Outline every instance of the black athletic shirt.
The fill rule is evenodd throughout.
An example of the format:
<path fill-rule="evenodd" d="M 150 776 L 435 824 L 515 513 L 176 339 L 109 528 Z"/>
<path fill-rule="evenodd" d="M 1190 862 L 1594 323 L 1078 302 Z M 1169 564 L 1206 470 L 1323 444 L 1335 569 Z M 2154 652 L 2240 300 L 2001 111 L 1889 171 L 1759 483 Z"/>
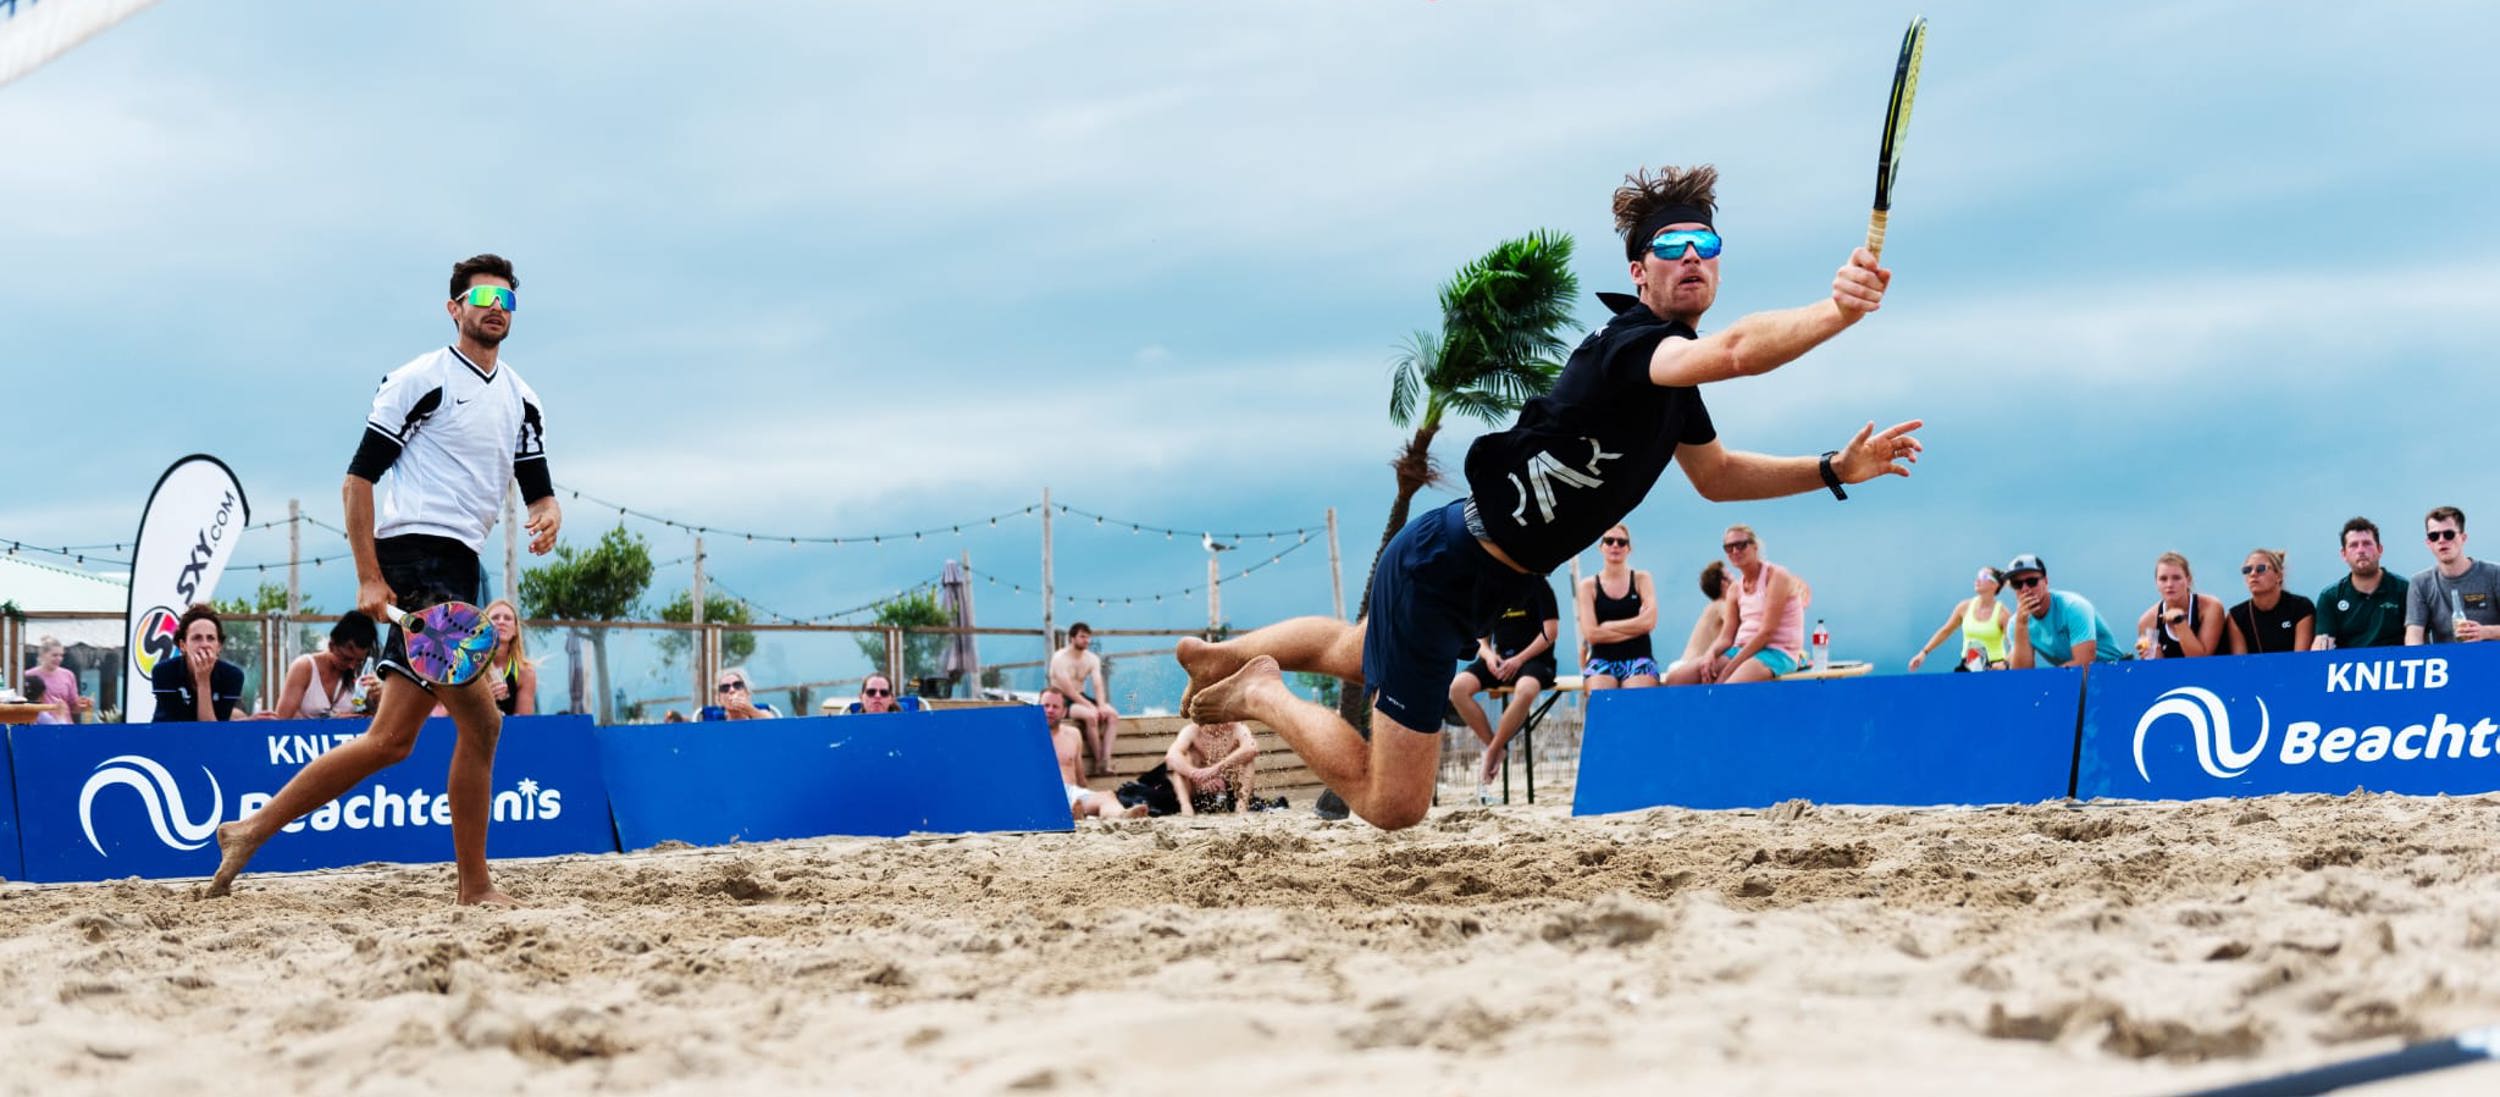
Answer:
<path fill-rule="evenodd" d="M 1464 471 L 1487 537 L 1521 566 L 1538 573 L 1551 572 L 1593 543 L 1642 501 L 1680 445 L 1700 445 L 1716 440 L 1715 429 L 1696 387 L 1660 387 L 1650 380 L 1650 359 L 1659 343 L 1670 336 L 1695 338 L 1693 327 L 1661 318 L 1634 300 L 1575 349 L 1549 394 L 1529 401 L 1513 428 L 1481 437 L 1469 448 Z"/>
<path fill-rule="evenodd" d="M 1641 613 L 1642 603 L 1637 571 L 1630 575 L 1625 595 L 1619 599 L 1607 594 L 1603 573 L 1590 579 L 1594 586 L 1592 602 L 1593 617 L 1598 624 L 1633 619 Z M 1593 658 L 1614 661 L 1622 661 L 1655 657 L 1650 635 L 1645 633 L 1633 639 L 1606 643 L 1592 643 L 1589 650 Z"/>
<path fill-rule="evenodd" d="M 2259 611 L 2251 598 L 2232 607 L 2229 612 L 2230 623 L 2239 630 L 2249 646 L 2250 655 L 2295 651 L 2296 623 L 2303 618 L 2315 618 L 2315 604 L 2304 596 L 2283 591 L 2273 611 Z"/>
<path fill-rule="evenodd" d="M 1519 593 L 1494 621 L 1490 632 L 1495 650 L 1504 657 L 1517 654 L 1543 635 L 1546 622 L 1559 620 L 1558 602 L 1548 580 L 1541 576 L 1521 576 L 1523 583 Z"/>

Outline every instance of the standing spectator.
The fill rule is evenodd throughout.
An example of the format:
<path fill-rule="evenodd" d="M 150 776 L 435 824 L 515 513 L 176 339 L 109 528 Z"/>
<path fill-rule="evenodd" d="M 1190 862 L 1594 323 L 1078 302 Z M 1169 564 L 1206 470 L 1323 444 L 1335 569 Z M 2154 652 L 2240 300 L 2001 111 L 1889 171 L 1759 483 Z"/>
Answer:
<path fill-rule="evenodd" d="M 1090 651 L 1091 627 L 1080 620 L 1069 627 L 1066 646 L 1052 654 L 1047 665 L 1047 684 L 1069 698 L 1069 713 L 1083 729 L 1092 758 L 1092 773 L 1097 775 L 1110 773 L 1119 717 L 1108 701 L 1108 690 L 1103 678 L 1100 656 Z"/>
<path fill-rule="evenodd" d="M 1707 600 L 1703 609 L 1697 617 L 1681 655 L 1666 667 L 1666 673 L 1671 676 L 1680 667 L 1698 665 L 1707 661 L 1726 619 L 1727 605 L 1725 598 L 1727 570 L 1723 562 L 1714 560 L 1703 568 L 1699 576 L 1699 588 Z"/>
<path fill-rule="evenodd" d="M 496 632 L 496 645 L 487 670 L 490 690 L 498 709 L 506 715 L 534 715 L 538 676 L 534 666 L 526 655 L 525 642 L 516 605 L 505 599 L 496 599 L 484 609 Z"/>
<path fill-rule="evenodd" d="M 1559 632 L 1559 607 L 1546 577 L 1521 575 L 1518 593 L 1494 620 L 1490 635 L 1478 638 L 1478 657 L 1453 679 L 1449 701 L 1485 748 L 1478 779 L 1480 801 L 1489 800 L 1489 785 L 1498 771 L 1508 744 L 1523 725 L 1539 694 L 1555 682 L 1557 664 L 1551 652 Z M 1484 709 L 1472 698 L 1475 693 L 1502 684 L 1513 688 L 1497 731 L 1489 725 Z"/>
<path fill-rule="evenodd" d="M 1926 658 L 1958 630 L 1962 638 L 1962 657 L 1955 666 L 1956 671 L 1972 671 L 1970 653 L 1976 651 L 1983 667 L 2001 669 L 2007 664 L 2006 631 L 2012 617 L 2011 609 L 1998 600 L 2004 577 L 1996 568 L 1982 566 L 1974 577 L 1973 597 L 1958 602 L 1945 623 L 1908 663 L 1908 671 L 1915 672 L 1921 668 Z"/>
<path fill-rule="evenodd" d="M 2139 617 L 2139 638 L 2150 634 L 2154 642 L 2138 653 L 2140 657 L 2176 658 L 2209 656 L 2222 653 L 2225 610 L 2220 598 L 2194 592 L 2191 566 L 2182 554 L 2167 551 L 2156 558 L 2156 583 L 2160 598 Z"/>
<path fill-rule="evenodd" d="M 80 695 L 78 676 L 61 665 L 65 652 L 63 644 L 55 637 L 45 636 L 40 639 L 36 666 L 25 671 L 25 681 L 41 680 L 45 685 L 44 695 L 54 707 L 62 723 L 75 723 L 92 708 L 92 701 Z"/>
<path fill-rule="evenodd" d="M 1723 539 L 1723 550 L 1737 580 L 1726 592 L 1730 606 L 1712 657 L 1698 668 L 1680 668 L 1670 685 L 1760 682 L 1795 672 L 1804 663 L 1803 587 L 1787 569 L 1764 560 L 1758 536 L 1748 525 L 1729 526 Z"/>
<path fill-rule="evenodd" d="M 2281 550 L 2253 549 L 2240 568 L 2251 597 L 2230 609 L 2231 650 L 2232 655 L 2308 651 L 2314 635 L 2315 605 L 2304 596 L 2284 593 L 2286 555 Z"/>
<path fill-rule="evenodd" d="M 716 696 L 727 720 L 776 719 L 779 714 L 768 704 L 756 701 L 753 696 L 753 688 L 744 668 L 732 667 L 721 670 L 716 680 Z"/>
<path fill-rule="evenodd" d="M 45 679 L 29 673 L 24 679 L 22 693 L 26 703 L 33 705 L 46 705 L 50 693 Z M 71 723 L 57 713 L 58 705 L 50 705 L 36 715 L 33 723 L 37 725 L 61 725 Z"/>
<path fill-rule="evenodd" d="M 1236 722 L 1202 725 L 1192 722 L 1183 726 L 1164 759 L 1181 815 L 1195 815 L 1201 808 L 1211 812 L 1228 808 L 1235 814 L 1248 813 L 1254 790 L 1258 746 L 1246 723 Z"/>
<path fill-rule="evenodd" d="M 2412 578 L 2409 587 L 2406 620 L 2406 644 L 2413 645 L 2500 639 L 2500 602 L 2500 566 L 2475 560 L 2466 554 L 2465 517 L 2460 509 L 2446 505 L 2430 511 L 2425 519 L 2426 539 L 2437 563 Z"/>
<path fill-rule="evenodd" d="M 276 707 L 260 715 L 272 719 L 360 718 L 359 701 L 376 693 L 380 679 L 364 669 L 378 639 L 375 621 L 359 613 L 349 613 L 334 624 L 324 650 L 297 657 L 288 668 Z"/>
<path fill-rule="evenodd" d="M 156 703 L 153 722 L 202 722 L 231 720 L 245 683 L 243 668 L 220 659 L 224 637 L 222 621 L 212 606 L 202 603 L 191 606 L 179 619 L 180 654 L 157 664 L 150 677 Z"/>
<path fill-rule="evenodd" d="M 1597 575 L 1581 580 L 1575 593 L 1575 616 L 1580 635 L 1588 650 L 1583 669 L 1584 688 L 1591 692 L 1610 688 L 1656 686 L 1660 676 L 1650 636 L 1655 626 L 1657 610 L 1653 580 L 1648 572 L 1628 567 L 1631 542 L 1627 527 L 1617 524 L 1600 537 L 1599 546 L 1604 563 Z"/>
<path fill-rule="evenodd" d="M 1083 748 L 1081 733 L 1067 715 L 1066 698 L 1055 689 L 1045 689 L 1041 696 L 1041 704 L 1064 784 L 1074 788 L 1085 787 L 1081 769 Z"/>
<path fill-rule="evenodd" d="M 2007 663 L 2012 669 L 2030 669 L 2036 666 L 2074 666 L 2121 661 L 2126 655 L 2105 620 L 2085 597 L 2071 592 L 2050 589 L 2044 563 L 2037 555 L 2025 554 L 2015 557 L 2003 570 L 2007 583 L 2015 589 L 2021 627 L 2012 630 Z"/>
<path fill-rule="evenodd" d="M 921 711 L 921 703 L 918 697 L 899 696 L 886 675 L 872 672 L 863 682 L 860 699 L 851 703 L 846 710 L 846 714 L 875 714 Z M 1055 718 L 1052 726 L 1058 726 Z"/>
<path fill-rule="evenodd" d="M 2343 525 L 2340 550 L 2349 573 L 2320 594 L 2316 602 L 2315 636 L 2311 650 L 2403 645 L 2409 581 L 2382 569 L 2382 540 L 2378 527 L 2365 517 L 2355 517 Z"/>

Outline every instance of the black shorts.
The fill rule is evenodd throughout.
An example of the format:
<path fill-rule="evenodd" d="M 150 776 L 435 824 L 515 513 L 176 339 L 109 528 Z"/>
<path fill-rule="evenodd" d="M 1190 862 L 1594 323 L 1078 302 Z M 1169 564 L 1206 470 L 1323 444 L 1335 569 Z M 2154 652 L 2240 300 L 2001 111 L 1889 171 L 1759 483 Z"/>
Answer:
<path fill-rule="evenodd" d="M 394 593 L 398 608 L 412 613 L 445 601 L 477 603 L 483 588 L 480 558 L 462 542 L 432 535 L 408 534 L 377 540 L 375 549 L 383 580 Z M 378 661 L 379 673 L 397 673 L 431 690 L 431 686 L 407 667 L 404 639 L 399 628 L 386 626 L 386 637 Z"/>
<path fill-rule="evenodd" d="M 1442 725 L 1454 666 L 1474 651 L 1493 618 L 1518 596 L 1520 574 L 1492 557 L 1466 527 L 1463 499 L 1415 518 L 1393 538 L 1377 565 L 1365 627 L 1362 656 L 1364 689 L 1379 712 L 1409 730 L 1436 734 Z"/>
<path fill-rule="evenodd" d="M 1510 682 L 1498 682 L 1492 670 L 1480 657 L 1463 668 L 1461 674 L 1474 674 L 1483 689 L 1500 686 L 1515 686 L 1521 679 L 1534 678 L 1545 688 L 1551 689 L 1556 682 L 1557 664 L 1550 651 L 1523 664 Z"/>

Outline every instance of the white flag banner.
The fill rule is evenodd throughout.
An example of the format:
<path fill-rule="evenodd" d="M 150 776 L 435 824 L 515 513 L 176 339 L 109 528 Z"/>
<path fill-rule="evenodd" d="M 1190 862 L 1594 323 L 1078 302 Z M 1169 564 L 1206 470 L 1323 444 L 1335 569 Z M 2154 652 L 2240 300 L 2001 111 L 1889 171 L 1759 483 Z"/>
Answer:
<path fill-rule="evenodd" d="M 0 85 L 6 85 L 103 30 L 152 5 L 157 0 L 0 0 Z"/>
<path fill-rule="evenodd" d="M 133 553 L 126 626 L 124 721 L 142 724 L 153 720 L 155 705 L 150 683 L 157 666 L 179 656 L 179 617 L 193 603 L 213 601 L 214 590 L 249 518 L 248 502 L 233 472 L 215 457 L 194 454 L 179 460 L 162 475 L 145 508 Z"/>

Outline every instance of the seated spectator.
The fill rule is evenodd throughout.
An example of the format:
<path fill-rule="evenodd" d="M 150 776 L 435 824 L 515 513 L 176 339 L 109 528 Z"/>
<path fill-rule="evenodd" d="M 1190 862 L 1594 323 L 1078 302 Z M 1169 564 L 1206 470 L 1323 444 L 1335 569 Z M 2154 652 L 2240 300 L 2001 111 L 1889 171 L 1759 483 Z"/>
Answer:
<path fill-rule="evenodd" d="M 180 650 L 177 655 L 159 662 L 150 676 L 156 705 L 153 722 L 198 722 L 231 720 L 246 680 L 241 666 L 220 659 L 224 637 L 222 620 L 212 607 L 204 603 L 192 605 L 179 619 Z"/>
<path fill-rule="evenodd" d="M 1184 724 L 1164 759 L 1181 814 L 1193 815 L 1200 811 L 1229 810 L 1236 814 L 1247 813 L 1254 791 L 1258 746 L 1246 723 L 1232 722 L 1202 726 L 1195 723 Z"/>
<path fill-rule="evenodd" d="M 498 599 L 485 606 L 485 613 L 496 630 L 496 644 L 487 672 L 490 689 L 498 709 L 505 715 L 534 715 L 538 673 L 527 657 L 517 608 L 510 600 Z"/>
<path fill-rule="evenodd" d="M 2340 551 L 2349 573 L 2318 596 L 2312 650 L 2403 645 L 2404 641 L 2409 581 L 2382 569 L 2382 540 L 2379 529 L 2365 517 L 2354 517 L 2342 528 Z"/>
<path fill-rule="evenodd" d="M 374 621 L 361 613 L 348 613 L 333 625 L 324 650 L 299 656 L 290 664 L 275 708 L 259 715 L 267 719 L 310 719 L 363 717 L 359 704 L 379 690 L 379 678 L 365 671 L 365 664 L 375 648 L 378 633 Z"/>
<path fill-rule="evenodd" d="M 2156 559 L 2156 583 L 2160 598 L 2139 617 L 2139 658 L 2172 658 L 2209 656 L 2222 653 L 2225 611 L 2219 598 L 2194 592 L 2190 563 L 2178 552 L 2165 552 Z"/>
<path fill-rule="evenodd" d="M 2315 623 L 2315 606 L 2307 597 L 2284 591 L 2286 555 L 2279 550 L 2255 549 L 2246 557 L 2241 570 L 2251 598 L 2231 608 L 2229 615 L 2232 655 L 2303 651 L 2310 649 Z"/>
<path fill-rule="evenodd" d="M 46 679 L 29 673 L 24 679 L 21 692 L 27 705 L 47 705 L 50 694 Z M 58 714 L 59 705 L 53 704 L 37 714 L 33 722 L 38 725 L 58 725 L 71 723 Z"/>
<path fill-rule="evenodd" d="M 688 722 L 683 711 L 672 708 L 666 711 L 662 719 L 663 724 L 676 724 Z"/>
<path fill-rule="evenodd" d="M 1628 564 L 1631 541 L 1627 527 L 1618 524 L 1601 536 L 1599 544 L 1604 563 L 1598 573 L 1580 581 L 1575 592 L 1575 615 L 1580 637 L 1587 650 L 1583 668 L 1584 689 L 1591 692 L 1603 689 L 1656 686 L 1660 675 L 1650 638 L 1658 616 L 1653 580 L 1648 572 L 1632 569 Z"/>
<path fill-rule="evenodd" d="M 2007 665 L 2013 669 L 2072 666 L 2123 660 L 2127 655 L 2104 620 L 2088 600 L 2071 592 L 2050 589 L 2044 563 L 2037 555 L 2023 553 L 2002 569 L 2007 583 L 2015 590 L 2020 626 L 2011 631 Z"/>
<path fill-rule="evenodd" d="M 1726 593 L 1728 609 L 1712 656 L 1697 668 L 1680 668 L 1669 685 L 1730 684 L 1765 681 L 1797 671 L 1804 663 L 1804 588 L 1787 569 L 1763 559 L 1760 541 L 1751 527 L 1740 524 L 1727 528 L 1722 547 L 1736 576 Z"/>
<path fill-rule="evenodd" d="M 1498 772 L 1508 744 L 1524 723 L 1540 693 L 1555 681 L 1557 665 L 1551 653 L 1559 630 L 1559 610 L 1548 580 L 1542 576 L 1521 576 L 1517 594 L 1493 623 L 1491 634 L 1480 638 L 1476 660 L 1456 675 L 1450 688 L 1450 702 L 1485 749 L 1478 780 L 1480 802 L 1490 802 L 1489 785 Z M 1504 685 L 1512 689 L 1497 732 L 1474 697 L 1477 692 Z"/>
<path fill-rule="evenodd" d="M 47 636 L 40 638 L 37 665 L 25 671 L 24 679 L 31 682 L 40 678 L 45 684 L 45 694 L 63 723 L 73 723 L 92 710 L 92 701 L 80 695 L 77 675 L 61 665 L 65 652 L 63 644 L 56 637 Z"/>
<path fill-rule="evenodd" d="M 727 720 L 776 719 L 779 714 L 768 704 L 755 701 L 752 695 L 752 686 L 743 668 L 734 667 L 721 670 L 716 680 L 716 696 Z"/>
<path fill-rule="evenodd" d="M 897 695 L 889 679 L 884 674 L 872 674 L 863 682 L 860 699 L 847 706 L 845 714 L 877 714 L 897 712 L 922 712 L 922 703 L 919 697 Z"/>
<path fill-rule="evenodd" d="M 1918 672 L 1926 658 L 1958 630 L 1961 635 L 1962 655 L 1954 670 L 2003 669 L 2006 665 L 2006 629 L 2012 618 L 2011 610 L 1998 599 L 2004 577 L 1996 568 L 1983 566 L 1974 577 L 1973 597 L 1959 601 L 1944 624 L 1908 663 L 1909 672 Z"/>
<path fill-rule="evenodd" d="M 1727 608 L 1724 598 L 1727 571 L 1724 562 L 1714 560 L 1703 568 L 1699 576 L 1699 588 L 1708 601 L 1695 621 L 1682 654 L 1666 667 L 1666 674 L 1671 677 L 1678 668 L 1706 662 L 1723 627 Z"/>
<path fill-rule="evenodd" d="M 1066 645 L 1050 656 L 1046 668 L 1047 685 L 1061 691 L 1069 700 L 1070 716 L 1080 724 L 1092 755 L 1091 770 L 1096 775 L 1110 773 L 1119 715 L 1109 704 L 1100 656 L 1090 651 L 1091 629 L 1085 622 L 1076 622 L 1068 628 Z"/>
<path fill-rule="evenodd" d="M 1045 689 L 1041 696 L 1041 704 L 1064 784 L 1082 787 L 1083 740 L 1080 729 L 1068 716 L 1065 696 L 1054 689 Z"/>
<path fill-rule="evenodd" d="M 2500 597 L 2500 566 L 2475 560 L 2466 554 L 2465 516 L 2457 507 L 2443 506 L 2430 511 L 2425 520 L 2426 539 L 2435 559 L 2435 566 L 2414 576 L 2409 584 L 2406 619 L 2406 644 L 2466 642 L 2500 639 Z"/>

